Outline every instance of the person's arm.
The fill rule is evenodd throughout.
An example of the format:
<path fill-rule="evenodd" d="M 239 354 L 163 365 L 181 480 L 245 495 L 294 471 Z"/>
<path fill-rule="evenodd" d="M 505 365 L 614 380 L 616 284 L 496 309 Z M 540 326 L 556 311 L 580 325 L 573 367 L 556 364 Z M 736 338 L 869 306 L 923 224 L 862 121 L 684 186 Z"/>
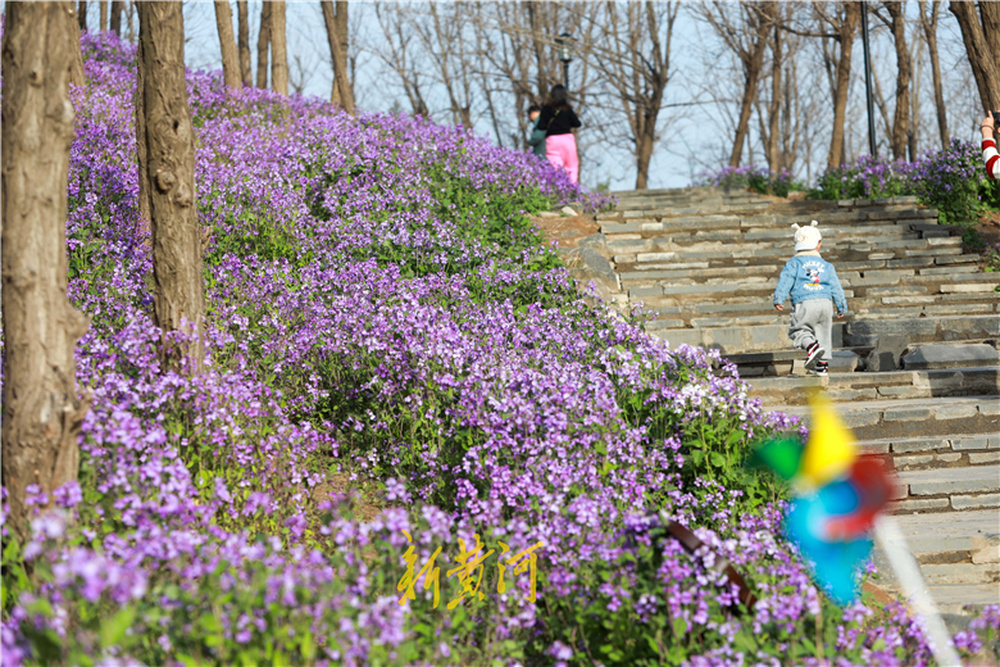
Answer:
<path fill-rule="evenodd" d="M 837 311 L 837 316 L 842 317 L 847 311 L 846 297 L 844 291 L 837 275 L 835 267 L 830 265 L 832 276 L 830 283 L 831 290 L 833 298 Z"/>
<path fill-rule="evenodd" d="M 789 293 L 794 284 L 794 279 L 795 271 L 792 267 L 793 262 L 790 261 L 785 264 L 780 275 L 772 300 L 775 307 L 779 311 L 783 310 L 784 301 L 788 298 Z"/>
<path fill-rule="evenodd" d="M 577 128 L 581 127 L 581 123 L 578 117 L 574 111 L 571 108 L 569 111 L 570 118 L 569 116 L 569 124 L 570 128 Z"/>
<path fill-rule="evenodd" d="M 982 135 L 982 151 L 988 177 L 995 179 L 1000 178 L 1000 154 L 998 154 L 995 138 L 995 133 L 994 120 L 991 113 L 982 120 L 980 127 Z"/>

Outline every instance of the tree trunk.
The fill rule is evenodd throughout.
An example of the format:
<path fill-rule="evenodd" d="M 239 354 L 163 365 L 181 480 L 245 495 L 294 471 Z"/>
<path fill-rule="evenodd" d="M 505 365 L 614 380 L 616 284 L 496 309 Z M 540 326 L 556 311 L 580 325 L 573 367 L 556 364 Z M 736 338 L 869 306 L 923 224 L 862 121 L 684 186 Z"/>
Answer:
<path fill-rule="evenodd" d="M 741 105 L 741 109 L 732 151 L 729 160 L 729 166 L 738 167 L 740 163 L 743 145 L 747 137 L 752 106 L 757 96 L 757 87 L 763 63 L 765 49 L 767 45 L 766 34 L 770 27 L 768 21 L 763 16 L 772 14 L 770 10 L 751 8 L 747 11 L 759 13 L 758 21 L 753 50 L 743 61 L 745 84 Z M 761 3 L 766 5 L 774 3 Z"/>
<path fill-rule="evenodd" d="M 122 0 L 112 0 L 110 8 L 110 16 L 109 29 L 117 36 L 121 37 L 121 20 L 123 9 L 124 9 Z"/>
<path fill-rule="evenodd" d="M 355 113 L 354 97 L 347 69 L 346 51 L 343 46 L 346 40 L 347 16 L 347 2 L 336 2 L 336 9 L 330 0 L 322 0 L 321 5 L 326 26 L 329 46 L 333 63 L 334 77 L 331 92 L 331 102 L 340 105 L 350 114 Z"/>
<path fill-rule="evenodd" d="M 900 1 L 885 2 L 885 6 L 891 17 L 891 26 L 897 59 L 897 78 L 894 114 L 890 140 L 893 159 L 906 159 L 909 130 L 910 108 L 909 88 L 912 74 L 911 58 L 906 42 L 905 30 L 906 26 L 902 5 Z"/>
<path fill-rule="evenodd" d="M 149 195 L 147 191 L 148 185 L 146 180 L 147 166 L 146 117 L 144 100 L 145 82 L 144 50 L 141 38 L 137 45 L 137 52 L 136 85 L 133 96 L 135 115 L 137 158 L 139 223 L 142 228 L 147 231 L 151 229 L 151 216 Z"/>
<path fill-rule="evenodd" d="M 285 4 L 284 0 L 274 0 L 271 4 L 271 22 L 270 29 L 272 64 L 271 72 L 272 86 L 273 91 L 286 96 L 289 92 L 287 51 L 286 46 L 286 35 Z"/>
<path fill-rule="evenodd" d="M 772 174 L 777 174 L 781 166 L 779 155 L 779 117 L 782 82 L 782 52 L 781 29 L 775 21 L 772 45 L 772 91 L 768 111 L 769 117 L 767 141 L 765 143 L 766 157 L 768 161 L 768 167 Z"/>
<path fill-rule="evenodd" d="M 262 89 L 267 89 L 268 71 L 268 51 L 271 40 L 271 2 L 262 2 L 261 17 L 257 48 L 257 64 L 256 87 Z"/>
<path fill-rule="evenodd" d="M 77 18 L 80 32 L 87 32 L 87 2 L 84 0 L 79 0 L 77 7 Z"/>
<path fill-rule="evenodd" d="M 76 393 L 75 345 L 89 324 L 67 299 L 68 267 L 65 232 L 70 147 L 75 135 L 74 114 L 68 95 L 74 43 L 79 44 L 72 2 L 11 2 L 6 5 L 5 35 L 2 53 L 2 216 L 2 321 L 4 334 L 3 369 L 2 482 L 9 495 L 8 524 L 22 540 L 28 535 L 27 486 L 35 483 L 51 500 L 53 490 L 77 478 L 79 463 L 78 434 L 87 406 Z"/>
<path fill-rule="evenodd" d="M 827 168 L 832 169 L 836 168 L 845 162 L 844 131 L 851 70 L 851 63 L 853 44 L 860 21 L 862 8 L 860 2 L 849 2 L 844 4 L 844 15 L 838 27 L 838 41 L 840 45 L 840 55 L 837 63 L 835 96 L 834 101 L 834 119 L 830 150 L 828 157 Z"/>
<path fill-rule="evenodd" d="M 81 86 L 85 85 L 85 76 L 82 49 L 80 41 L 80 31 L 73 32 L 71 45 L 72 61 L 70 75 L 70 83 L 76 86 Z M 78 23 L 77 12 L 80 10 L 75 10 L 72 3 L 70 2 L 67 9 L 71 19 L 77 18 L 73 23 Z M 85 10 L 85 3 L 80 3 L 80 5 L 84 5 L 83 9 Z"/>
<path fill-rule="evenodd" d="M 933 0 L 930 18 L 926 16 L 925 9 L 926 1 L 922 0 L 920 6 L 921 21 L 928 50 L 932 72 L 932 80 L 937 121 L 942 148 L 946 148 L 950 142 L 950 138 L 947 123 L 946 107 L 944 101 L 936 34 L 939 4 L 937 0 Z"/>
<path fill-rule="evenodd" d="M 252 85 L 251 62 L 251 56 L 249 44 L 249 30 L 248 7 L 246 0 L 237 0 L 238 20 L 238 48 L 240 65 L 241 81 L 243 85 L 248 87 Z"/>
<path fill-rule="evenodd" d="M 958 20 L 967 54 L 976 82 L 984 112 L 1000 109 L 1000 70 L 996 61 L 996 52 L 990 50 L 986 34 L 976 14 L 974 3 L 952 0 L 949 5 L 950 10 Z M 989 7 L 980 9 L 991 13 L 997 8 Z M 980 3 L 984 5 L 990 5 L 993 3 Z"/>
<path fill-rule="evenodd" d="M 140 41 L 142 45 L 143 89 L 147 159 L 145 178 L 151 218 L 153 269 L 156 292 L 154 310 L 157 325 L 163 330 L 166 362 L 173 368 L 196 373 L 202 368 L 204 306 L 201 243 L 195 202 L 194 163 L 194 143 L 185 80 L 183 19 L 180 2 L 139 2 Z M 170 338 L 173 332 L 196 337 L 181 345 Z"/>
<path fill-rule="evenodd" d="M 242 88 L 241 72 L 239 58 L 232 23 L 232 13 L 228 0 L 215 0 L 214 4 L 217 26 L 221 47 L 224 81 L 227 88 L 238 90 Z"/>
<path fill-rule="evenodd" d="M 100 0 L 99 5 L 99 30 L 104 33 L 108 28 L 108 2 L 105 0 Z"/>

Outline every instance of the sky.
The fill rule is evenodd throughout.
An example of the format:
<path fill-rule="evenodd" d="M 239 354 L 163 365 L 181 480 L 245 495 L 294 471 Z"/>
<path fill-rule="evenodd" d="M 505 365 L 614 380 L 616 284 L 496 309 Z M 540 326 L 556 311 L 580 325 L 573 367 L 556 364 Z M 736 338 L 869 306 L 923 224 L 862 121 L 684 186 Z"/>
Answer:
<path fill-rule="evenodd" d="M 681 11 L 676 28 L 673 58 L 677 73 L 668 86 L 662 117 L 668 118 L 650 168 L 649 187 L 680 187 L 688 185 L 703 171 L 725 166 L 738 112 L 740 81 L 735 60 L 720 45 L 708 26 Z M 291 83 L 300 83 L 304 94 L 329 99 L 332 73 L 325 29 L 319 1 L 287 1 L 287 39 Z M 372 112 L 409 107 L 394 75 L 386 71 L 376 52 L 382 39 L 371 2 L 351 2 L 351 31 L 357 53 L 355 92 L 359 107 Z M 973 138 L 978 121 L 977 98 L 958 29 L 945 5 L 938 37 L 947 99 L 953 102 L 949 107 L 949 126 L 954 136 Z M 817 51 L 802 53 L 799 82 L 803 104 L 819 106 L 815 130 L 810 130 L 812 160 L 798 165 L 797 177 L 811 183 L 825 164 L 829 133 L 822 120 L 832 115 L 828 84 L 809 72 Z M 222 66 L 213 2 L 187 0 L 184 5 L 187 66 L 193 69 L 218 69 Z M 615 191 L 633 187 L 636 172 L 631 157 L 625 149 L 596 145 L 592 142 L 583 155 L 582 182 L 591 188 L 601 184 Z M 853 86 L 848 112 L 847 136 L 854 153 L 867 152 L 867 120 L 864 103 L 862 47 L 859 34 L 853 53 L 852 68 Z M 872 16 L 873 58 L 886 98 L 893 96 L 895 56 L 888 31 Z M 924 97 L 924 147 L 932 147 L 936 126 L 928 92 Z M 249 2 L 251 50 L 256 72 L 256 39 L 261 2 Z M 88 24 L 93 28 L 98 24 L 98 2 L 88 3 Z M 581 146 L 586 142 L 587 109 L 577 109 L 582 119 Z M 930 85 L 930 67 L 925 63 L 920 74 L 924 89 Z M 879 136 L 879 152 L 888 151 L 884 129 Z M 756 163 L 764 160 L 759 144 L 752 154 Z M 490 138 L 485 122 L 473 130 Z M 760 141 L 754 122 L 750 142 Z M 909 14 L 917 12 L 916 2 L 908 2 Z M 237 3 L 231 3 L 235 31 Z"/>

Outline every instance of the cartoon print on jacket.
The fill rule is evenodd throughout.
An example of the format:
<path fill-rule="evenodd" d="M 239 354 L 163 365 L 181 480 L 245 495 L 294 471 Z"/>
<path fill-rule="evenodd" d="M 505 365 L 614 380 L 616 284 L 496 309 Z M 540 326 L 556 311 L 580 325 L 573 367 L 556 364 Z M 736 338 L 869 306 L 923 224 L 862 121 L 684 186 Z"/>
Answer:
<path fill-rule="evenodd" d="M 803 265 L 803 269 L 808 277 L 810 281 L 804 286 L 808 289 L 814 290 L 821 289 L 823 287 L 820 281 L 821 276 L 823 272 L 823 265 L 821 262 L 809 261 Z"/>

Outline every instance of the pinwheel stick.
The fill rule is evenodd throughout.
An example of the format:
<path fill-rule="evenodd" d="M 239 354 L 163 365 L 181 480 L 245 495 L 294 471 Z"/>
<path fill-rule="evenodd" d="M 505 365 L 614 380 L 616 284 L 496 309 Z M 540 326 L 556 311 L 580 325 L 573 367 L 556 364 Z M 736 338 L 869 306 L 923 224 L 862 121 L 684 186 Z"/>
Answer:
<path fill-rule="evenodd" d="M 937 663 L 943 667 L 961 667 L 962 664 L 955 647 L 923 578 L 916 561 L 910 551 L 897 523 L 891 516 L 882 514 L 875 521 L 875 539 L 885 554 L 905 595 L 911 604 L 911 608 L 923 621 L 931 640 L 930 645 Z"/>

